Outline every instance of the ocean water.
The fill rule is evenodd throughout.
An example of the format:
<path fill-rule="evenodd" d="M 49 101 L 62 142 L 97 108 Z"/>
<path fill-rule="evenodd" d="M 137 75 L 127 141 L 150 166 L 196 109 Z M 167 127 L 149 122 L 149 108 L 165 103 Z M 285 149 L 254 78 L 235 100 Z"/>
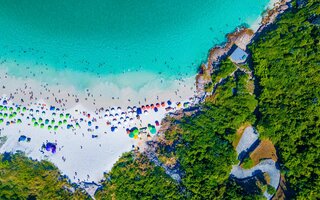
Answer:
<path fill-rule="evenodd" d="M 88 88 L 96 80 L 108 81 L 108 77 L 112 76 L 112 81 L 117 83 L 121 87 L 131 87 L 135 89 L 142 87 L 147 76 L 166 81 L 189 77 L 195 74 L 200 63 L 205 60 L 209 49 L 213 46 L 226 40 L 225 35 L 239 26 L 249 26 L 260 16 L 270 0 L 129 0 L 93 0 L 89 1 L 67 0 L 0 0 L 0 59 L 1 67 L 7 67 L 9 74 L 23 78 L 33 78 L 48 82 L 56 82 L 62 80 L 80 89 Z M 145 75 L 133 76 L 127 80 L 118 80 L 114 77 L 132 72 L 138 72 Z M 67 79 L 63 74 L 69 74 Z M 78 75 L 72 78 L 73 73 Z"/>

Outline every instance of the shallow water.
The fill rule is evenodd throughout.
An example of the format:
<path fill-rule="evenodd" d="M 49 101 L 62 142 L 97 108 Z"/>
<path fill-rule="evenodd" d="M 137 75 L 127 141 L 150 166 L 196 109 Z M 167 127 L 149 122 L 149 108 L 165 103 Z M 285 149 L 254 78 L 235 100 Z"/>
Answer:
<path fill-rule="evenodd" d="M 24 0 L 0 0 L 0 63 L 10 62 L 9 73 L 16 76 L 36 78 L 43 81 L 49 82 L 53 76 L 56 80 L 63 79 L 64 72 L 72 73 L 77 70 L 77 80 L 91 77 L 91 81 L 82 81 L 66 80 L 80 89 L 88 87 L 95 80 L 99 80 L 103 77 L 137 71 L 146 74 L 157 74 L 157 77 L 167 80 L 187 77 L 194 75 L 199 65 L 206 57 L 208 51 L 213 45 L 225 42 L 225 35 L 234 30 L 237 26 L 252 24 L 261 14 L 270 0 L 187 0 L 183 1 L 173 0 L 94 0 L 88 1 L 66 0 L 62 1 Z M 125 87 L 129 86 L 138 90 L 143 84 L 138 80 L 146 77 L 132 77 L 132 80 L 117 81 Z M 81 73 L 85 73 L 86 76 L 81 77 Z"/>

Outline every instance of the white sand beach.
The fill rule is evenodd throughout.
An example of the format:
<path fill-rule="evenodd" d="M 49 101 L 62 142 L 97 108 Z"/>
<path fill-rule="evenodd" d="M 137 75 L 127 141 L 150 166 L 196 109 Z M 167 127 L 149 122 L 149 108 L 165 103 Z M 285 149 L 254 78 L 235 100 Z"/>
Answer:
<path fill-rule="evenodd" d="M 103 173 L 109 171 L 122 154 L 133 149 L 143 148 L 144 142 L 151 139 L 160 127 L 161 121 L 168 112 L 172 112 L 183 107 L 188 107 L 195 100 L 192 88 L 193 80 L 176 81 L 173 85 L 176 89 L 165 89 L 157 88 L 157 81 L 147 84 L 138 91 L 134 91 L 128 87 L 121 89 L 111 84 L 100 84 L 86 92 L 78 91 L 74 88 L 57 85 L 52 87 L 32 79 L 23 79 L 9 76 L 5 70 L 1 70 L 0 75 L 1 87 L 0 91 L 2 95 L 0 99 L 0 137 L 6 136 L 7 140 L 0 148 L 0 153 L 21 151 L 31 158 L 37 160 L 45 159 L 55 164 L 71 181 L 76 183 L 85 182 L 93 182 L 98 183 L 103 177 Z M 55 145 L 55 152 L 45 148 L 48 143 Z M 101 97 L 100 93 L 106 94 Z M 111 91 L 106 93 L 102 91 Z"/>

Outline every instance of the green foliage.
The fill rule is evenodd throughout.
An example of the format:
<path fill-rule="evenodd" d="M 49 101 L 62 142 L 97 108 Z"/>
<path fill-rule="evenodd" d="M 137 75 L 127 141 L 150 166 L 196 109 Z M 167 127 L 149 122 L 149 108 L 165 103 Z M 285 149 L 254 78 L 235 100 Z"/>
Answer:
<path fill-rule="evenodd" d="M 96 199 L 164 199 L 183 199 L 183 197 L 179 191 L 179 185 L 165 173 L 164 169 L 160 167 L 155 166 L 150 162 L 146 156 L 141 154 L 125 153 L 114 166 L 109 174 L 107 174 L 108 180 L 103 183 L 103 189 L 97 192 L 96 196 L 95 194 Z"/>
<path fill-rule="evenodd" d="M 224 78 L 231 74 L 235 69 L 236 71 L 236 66 L 228 59 L 223 61 L 222 61 L 218 69 L 215 69 L 213 74 L 212 75 L 212 82 L 214 83 L 219 82 L 221 78 Z"/>
<path fill-rule="evenodd" d="M 276 193 L 276 189 L 272 186 L 271 185 L 267 185 L 267 192 L 270 194 L 275 194 Z"/>
<path fill-rule="evenodd" d="M 242 166 L 241 164 L 242 168 L 247 169 L 249 169 L 253 167 L 254 166 L 254 162 L 253 161 L 250 157 L 246 157 L 243 161 Z"/>
<path fill-rule="evenodd" d="M 0 199 L 6 199 L 10 200 L 19 199 L 59 199 L 63 200 L 68 199 L 87 199 L 87 196 L 77 189 L 75 193 L 70 192 L 65 188 L 72 188 L 70 184 L 66 180 L 61 178 L 60 174 L 56 167 L 46 161 L 36 162 L 38 161 L 33 161 L 20 154 L 8 155 L 10 154 L 0 154 Z"/>
<path fill-rule="evenodd" d="M 230 195 L 234 198 L 241 198 L 242 193 L 231 192 L 232 188 L 228 188 L 229 177 L 232 165 L 238 163 L 236 153 L 232 145 L 236 130 L 245 122 L 254 123 L 255 118 L 253 112 L 257 104 L 257 102 L 252 95 L 245 91 L 245 87 L 243 87 L 244 80 L 248 78 L 246 74 L 238 73 L 235 78 L 231 77 L 227 79 L 227 82 L 218 88 L 215 95 L 214 103 L 210 101 L 206 102 L 202 107 L 202 111 L 194 116 L 184 118 L 178 123 L 179 128 L 173 132 L 176 142 L 174 148 L 166 146 L 162 148 L 161 154 L 166 151 L 162 149 L 174 149 L 174 154 L 180 163 L 181 168 L 185 175 L 182 177 L 182 185 L 187 190 L 189 198 L 196 199 L 224 199 Z M 236 88 L 240 91 L 239 95 L 232 95 L 232 88 Z M 172 139 L 172 131 L 168 131 L 165 136 Z"/>
<path fill-rule="evenodd" d="M 300 9 L 295 9 L 291 12 L 286 13 L 276 24 L 277 28 L 262 35 L 260 39 L 251 46 L 253 57 L 253 61 L 256 77 L 258 78 L 261 89 L 259 97 L 259 104 L 261 115 L 258 125 L 259 132 L 264 137 L 270 138 L 276 146 L 278 150 L 281 163 L 286 176 L 286 180 L 289 181 L 290 185 L 297 193 L 297 198 L 308 198 L 313 199 L 320 198 L 320 155 L 319 151 L 320 145 L 320 35 L 320 27 L 310 23 L 309 20 L 312 16 L 320 15 L 320 3 L 316 0 L 310 0 L 306 6 Z"/>

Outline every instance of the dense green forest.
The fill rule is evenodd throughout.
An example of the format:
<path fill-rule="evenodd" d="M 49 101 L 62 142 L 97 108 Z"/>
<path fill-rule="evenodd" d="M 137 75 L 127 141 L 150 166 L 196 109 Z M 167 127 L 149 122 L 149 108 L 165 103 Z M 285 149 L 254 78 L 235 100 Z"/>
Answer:
<path fill-rule="evenodd" d="M 237 140 L 236 132 L 242 127 L 251 124 L 256 125 L 261 137 L 270 139 L 276 147 L 282 172 L 285 178 L 291 197 L 295 199 L 315 199 L 320 198 L 320 158 L 320 54 L 320 4 L 319 0 L 310 0 L 301 5 L 293 4 L 293 8 L 282 16 L 269 30 L 264 33 L 249 47 L 252 55 L 250 66 L 256 78 L 255 83 L 249 75 L 239 70 L 233 75 L 232 73 L 236 68 L 227 58 L 212 75 L 213 84 L 224 78 L 223 84 L 219 85 L 214 94 L 206 99 L 197 112 L 180 118 L 166 118 L 172 124 L 157 144 L 155 153 L 161 161 L 172 168 L 177 169 L 181 179 L 179 183 L 167 174 L 164 168 L 157 166 L 147 158 L 147 155 L 135 152 L 130 152 L 123 155 L 106 176 L 106 180 L 96 194 L 96 199 L 263 199 L 259 190 L 254 193 L 248 192 L 229 177 L 232 165 L 238 163 L 233 143 Z M 39 162 L 30 160 L 18 154 L 10 156 L 6 155 L 0 155 L 0 199 L 84 199 L 88 198 L 79 189 L 72 195 L 65 187 L 71 188 L 67 181 L 61 177 L 57 169 L 50 163 L 43 161 Z"/>
<path fill-rule="evenodd" d="M 269 31 L 261 36 L 251 47 L 254 70 L 260 86 L 259 96 L 258 94 L 260 116 L 259 116 L 258 129 L 262 136 L 271 139 L 275 145 L 278 151 L 282 169 L 289 184 L 288 185 L 295 191 L 298 198 L 305 199 L 313 199 L 320 198 L 320 117 L 320 28 L 315 19 L 320 17 L 320 2 L 317 0 L 311 0 L 302 9 L 294 9 L 283 16 L 276 24 L 276 29 Z"/>
<path fill-rule="evenodd" d="M 74 189 L 60 174 L 57 168 L 52 164 L 46 161 L 33 161 L 18 153 L 13 155 L 8 153 L 4 154 L 0 154 L 0 199 L 6 200 L 25 199 L 31 200 L 38 199 L 59 199 L 63 200 L 68 199 L 88 199 L 87 195 L 86 195 L 81 191 L 77 189 L 74 192 Z"/>

